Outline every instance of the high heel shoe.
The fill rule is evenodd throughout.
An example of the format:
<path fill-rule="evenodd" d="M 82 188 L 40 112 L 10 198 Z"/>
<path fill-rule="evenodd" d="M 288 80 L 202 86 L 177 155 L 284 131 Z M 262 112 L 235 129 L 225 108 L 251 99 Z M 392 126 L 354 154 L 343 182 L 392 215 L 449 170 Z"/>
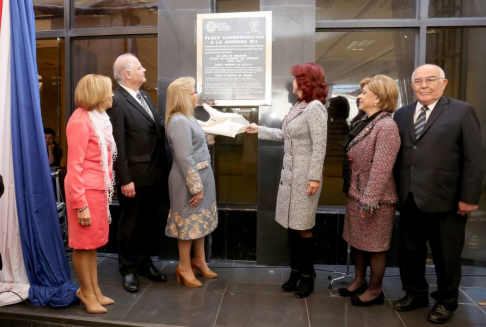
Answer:
<path fill-rule="evenodd" d="M 202 283 L 198 280 L 195 277 L 194 280 L 187 280 L 181 273 L 179 269 L 179 266 L 177 266 L 176 269 L 176 278 L 178 283 L 181 283 L 181 281 L 183 282 L 185 286 L 192 287 L 201 287 L 202 285 Z"/>
<path fill-rule="evenodd" d="M 106 313 L 107 311 L 107 309 L 105 308 L 100 304 L 93 306 L 89 306 L 87 303 L 86 299 L 82 293 L 80 288 L 79 287 L 76 293 L 76 294 L 80 300 L 81 305 L 84 305 L 85 308 L 88 313 L 95 314 L 99 314 Z"/>
<path fill-rule="evenodd" d="M 353 291 L 350 291 L 346 288 L 339 288 L 338 291 L 340 296 L 345 297 L 350 297 L 355 295 L 364 293 L 368 287 L 368 285 L 366 281 L 361 285 L 361 286 Z"/>
<path fill-rule="evenodd" d="M 108 297 L 104 296 L 103 296 L 100 298 L 97 297 L 98 300 L 102 306 L 110 305 L 115 303 L 116 302 L 112 299 Z"/>
<path fill-rule="evenodd" d="M 351 304 L 355 306 L 366 307 L 374 305 L 383 305 L 384 303 L 384 294 L 382 291 L 377 297 L 372 300 L 368 301 L 365 302 L 360 299 L 359 296 L 355 296 L 351 297 Z"/>
<path fill-rule="evenodd" d="M 212 272 L 209 268 L 207 271 L 200 270 L 202 269 L 196 264 L 194 260 L 191 260 L 191 265 L 194 275 L 196 275 L 196 272 L 199 271 L 201 275 L 205 278 L 215 278 L 218 276 L 213 270 Z"/>

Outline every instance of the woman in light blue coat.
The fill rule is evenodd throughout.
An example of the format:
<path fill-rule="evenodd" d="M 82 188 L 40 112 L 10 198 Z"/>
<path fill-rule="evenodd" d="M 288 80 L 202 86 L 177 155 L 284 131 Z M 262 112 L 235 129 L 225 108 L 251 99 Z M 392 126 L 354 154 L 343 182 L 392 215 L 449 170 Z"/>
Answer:
<path fill-rule="evenodd" d="M 203 277 L 214 278 L 218 275 L 209 269 L 205 260 L 204 247 L 204 237 L 212 232 L 218 226 L 218 216 L 216 202 L 215 182 L 205 135 L 194 116 L 194 111 L 197 101 L 197 93 L 194 89 L 195 80 L 191 77 L 183 77 L 176 80 L 169 85 L 167 92 L 166 119 L 166 135 L 173 154 L 173 163 L 169 177 L 170 210 L 166 227 L 166 235 L 178 239 L 179 257 L 179 265 L 176 269 L 177 282 L 181 282 L 190 287 L 199 287 L 203 284 L 195 278 L 196 271 L 200 272 Z M 190 259 L 190 251 L 194 244 L 194 259 Z"/>

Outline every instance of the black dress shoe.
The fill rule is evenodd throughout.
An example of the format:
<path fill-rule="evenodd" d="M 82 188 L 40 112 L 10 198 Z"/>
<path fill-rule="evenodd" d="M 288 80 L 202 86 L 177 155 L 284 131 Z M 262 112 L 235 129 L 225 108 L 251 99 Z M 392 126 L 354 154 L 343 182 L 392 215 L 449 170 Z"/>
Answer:
<path fill-rule="evenodd" d="M 365 282 L 365 283 L 355 290 L 354 291 L 350 291 L 346 288 L 339 288 L 338 291 L 340 296 L 345 297 L 349 297 L 360 294 L 364 293 L 368 287 L 368 285 L 366 281 Z"/>
<path fill-rule="evenodd" d="M 144 269 L 145 270 L 139 270 L 137 273 L 140 275 L 145 277 L 154 282 L 165 282 L 168 280 L 167 279 L 166 275 L 163 274 L 154 267 L 152 265 L 152 267 Z"/>
<path fill-rule="evenodd" d="M 372 300 L 364 302 L 356 295 L 351 297 L 351 303 L 353 306 L 366 307 L 374 305 L 383 305 L 384 303 L 384 294 L 385 293 L 381 292 L 380 293 L 377 297 Z"/>
<path fill-rule="evenodd" d="M 129 274 L 124 276 L 124 283 L 123 285 L 126 291 L 134 293 L 139 291 L 138 285 L 139 285 L 137 277 L 135 274 Z"/>
<path fill-rule="evenodd" d="M 395 310 L 405 312 L 414 310 L 418 308 L 428 307 L 429 305 L 429 300 L 427 295 L 427 297 L 419 298 L 413 297 L 407 294 L 406 296 L 401 299 L 397 300 L 393 305 L 393 306 Z"/>
<path fill-rule="evenodd" d="M 443 324 L 448 322 L 451 318 L 453 314 L 453 311 L 448 310 L 445 306 L 439 303 L 436 303 L 430 313 L 429 312 L 428 320 L 433 323 L 439 324 Z"/>

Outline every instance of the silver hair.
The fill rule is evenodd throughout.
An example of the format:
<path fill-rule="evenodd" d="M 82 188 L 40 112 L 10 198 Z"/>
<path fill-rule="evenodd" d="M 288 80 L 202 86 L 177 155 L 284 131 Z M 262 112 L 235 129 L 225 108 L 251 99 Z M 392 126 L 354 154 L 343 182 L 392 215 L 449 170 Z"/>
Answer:
<path fill-rule="evenodd" d="M 124 82 L 125 80 L 125 72 L 127 71 L 131 71 L 134 69 L 133 64 L 131 61 L 125 59 L 128 57 L 132 57 L 136 58 L 133 54 L 129 53 L 126 53 L 119 56 L 118 56 L 113 65 L 114 79 L 120 84 Z"/>
<path fill-rule="evenodd" d="M 439 78 L 445 78 L 445 73 L 443 69 L 439 66 L 434 64 L 425 64 L 416 68 L 413 72 L 412 77 L 412 82 L 414 79 L 414 77 L 416 70 L 424 66 L 433 66 L 437 68 L 439 70 L 440 74 Z"/>

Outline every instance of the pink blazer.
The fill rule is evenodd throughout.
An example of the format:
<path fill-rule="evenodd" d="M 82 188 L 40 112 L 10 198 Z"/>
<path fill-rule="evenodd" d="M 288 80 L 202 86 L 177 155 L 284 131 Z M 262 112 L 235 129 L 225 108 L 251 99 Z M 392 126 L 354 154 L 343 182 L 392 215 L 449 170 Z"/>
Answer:
<path fill-rule="evenodd" d="M 383 203 L 397 203 L 397 192 L 393 174 L 393 169 L 401 143 L 397 125 L 391 117 L 389 113 L 381 112 L 365 129 L 359 133 L 349 145 L 347 149 L 347 157 L 350 162 L 351 174 L 351 182 L 348 195 L 358 201 L 361 210 L 369 212 L 373 212 L 378 209 L 379 205 Z"/>
<path fill-rule="evenodd" d="M 91 124 L 88 114 L 79 107 L 72 115 L 69 120 L 66 131 L 68 145 L 67 168 L 67 174 L 65 179 L 66 191 L 66 196 L 71 203 L 73 209 L 78 209 L 88 205 L 85 195 L 85 189 L 100 190 L 105 190 L 103 172 L 101 165 L 101 152 L 98 145 L 98 139 Z M 112 171 L 112 164 L 109 165 L 110 178 L 113 178 Z M 111 156 L 110 150 L 107 156 Z"/>

